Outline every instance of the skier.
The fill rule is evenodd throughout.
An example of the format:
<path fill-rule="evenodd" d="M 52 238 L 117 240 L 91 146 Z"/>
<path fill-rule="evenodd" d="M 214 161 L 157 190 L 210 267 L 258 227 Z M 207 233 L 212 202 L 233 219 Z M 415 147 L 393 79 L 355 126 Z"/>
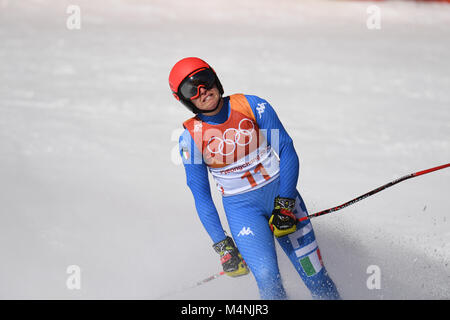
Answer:
<path fill-rule="evenodd" d="M 324 266 L 310 220 L 297 223 L 297 218 L 307 216 L 307 210 L 302 198 L 296 188 L 299 169 L 299 161 L 291 139 L 271 105 L 265 100 L 253 95 L 235 94 L 223 98 L 223 87 L 212 67 L 200 58 L 190 57 L 178 61 L 171 70 L 169 77 L 169 85 L 175 98 L 196 115 L 183 123 L 185 129 L 179 140 L 180 153 L 185 168 L 187 183 L 193 194 L 198 215 L 204 227 L 212 240 L 214 250 L 219 254 L 224 273 L 233 277 L 249 274 L 249 268 L 255 277 L 261 299 L 288 299 L 282 283 L 275 250 L 274 235 L 315 299 L 340 299 L 340 295 Z M 223 205 L 233 239 L 229 237 L 223 229 L 219 216 L 212 198 L 208 177 L 208 170 L 212 175 L 221 194 Z"/>

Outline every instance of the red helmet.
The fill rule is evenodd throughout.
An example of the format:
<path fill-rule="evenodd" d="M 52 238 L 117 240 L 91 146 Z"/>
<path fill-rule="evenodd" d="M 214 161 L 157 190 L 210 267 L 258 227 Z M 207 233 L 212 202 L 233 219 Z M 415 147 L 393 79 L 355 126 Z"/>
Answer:
<path fill-rule="evenodd" d="M 215 77 L 215 82 L 220 93 L 222 95 L 224 92 L 223 88 L 213 68 L 208 64 L 204 61 L 198 58 L 194 57 L 189 57 L 181 60 L 176 63 L 171 70 L 169 76 L 169 85 L 175 98 L 181 102 L 191 111 L 195 113 L 201 113 L 201 110 L 197 109 L 190 99 L 186 99 L 179 91 L 179 87 L 183 80 L 200 70 L 210 69 L 214 73 Z"/>

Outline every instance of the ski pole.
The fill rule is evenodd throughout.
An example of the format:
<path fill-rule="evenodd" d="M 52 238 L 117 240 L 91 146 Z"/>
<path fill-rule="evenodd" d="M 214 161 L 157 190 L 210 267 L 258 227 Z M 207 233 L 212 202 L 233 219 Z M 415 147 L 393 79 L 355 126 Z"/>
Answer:
<path fill-rule="evenodd" d="M 362 200 L 377 193 L 394 185 L 398 183 L 406 180 L 412 178 L 422 175 L 449 167 L 450 163 L 448 163 L 443 165 L 406 175 L 377 188 L 364 194 L 353 199 L 345 203 L 325 210 L 297 219 L 300 222 L 305 220 L 323 215 L 340 210 L 344 208 Z"/>
<path fill-rule="evenodd" d="M 221 271 L 195 283 L 195 284 L 179 289 L 180 290 L 170 292 L 163 295 L 158 298 L 158 299 L 162 299 L 162 298 L 186 291 L 186 290 L 195 288 L 219 277 L 225 274 L 225 272 L 223 271 Z"/>
<path fill-rule="evenodd" d="M 300 222 L 312 218 L 323 215 L 340 210 L 355 203 L 375 194 L 398 183 L 406 180 L 412 178 L 429 173 L 435 171 L 450 167 L 450 163 L 447 164 L 428 169 L 410 174 L 397 179 L 353 199 L 345 203 L 304 217 L 297 219 Z M 217 278 L 225 274 L 226 273 L 222 271 L 197 282 L 190 286 L 164 295 L 160 297 L 160 298 L 172 295 L 190 289 L 197 287 Z"/>
<path fill-rule="evenodd" d="M 191 288 L 193 288 L 201 285 L 217 278 L 225 274 L 225 272 L 223 271 L 220 272 L 215 274 L 200 281 L 199 281 L 190 287 Z"/>

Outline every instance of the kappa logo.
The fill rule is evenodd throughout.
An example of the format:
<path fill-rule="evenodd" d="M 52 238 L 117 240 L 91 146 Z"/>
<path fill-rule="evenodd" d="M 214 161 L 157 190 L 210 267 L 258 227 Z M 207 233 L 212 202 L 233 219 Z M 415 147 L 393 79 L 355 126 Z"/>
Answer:
<path fill-rule="evenodd" d="M 194 132 L 200 132 L 202 128 L 202 124 L 201 122 L 199 123 L 194 124 Z"/>
<path fill-rule="evenodd" d="M 259 112 L 258 113 L 260 119 L 262 117 L 262 113 L 263 113 L 265 109 L 265 104 L 267 103 L 263 102 L 265 103 L 258 103 L 258 107 L 255 109 Z"/>
<path fill-rule="evenodd" d="M 254 236 L 254 234 L 250 228 L 251 227 L 246 227 L 244 226 L 241 230 L 238 235 L 238 237 L 241 236 L 251 235 L 250 234 Z"/>

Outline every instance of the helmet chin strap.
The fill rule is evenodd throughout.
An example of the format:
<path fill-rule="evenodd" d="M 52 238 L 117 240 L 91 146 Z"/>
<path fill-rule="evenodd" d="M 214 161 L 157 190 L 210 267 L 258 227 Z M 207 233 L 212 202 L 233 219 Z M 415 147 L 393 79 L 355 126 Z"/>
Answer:
<path fill-rule="evenodd" d="M 215 108 L 211 110 L 203 110 L 196 108 L 197 113 L 201 113 L 201 114 L 214 112 L 215 111 L 219 108 L 220 104 L 223 99 L 222 100 L 222 95 L 221 95 L 217 104 Z"/>

